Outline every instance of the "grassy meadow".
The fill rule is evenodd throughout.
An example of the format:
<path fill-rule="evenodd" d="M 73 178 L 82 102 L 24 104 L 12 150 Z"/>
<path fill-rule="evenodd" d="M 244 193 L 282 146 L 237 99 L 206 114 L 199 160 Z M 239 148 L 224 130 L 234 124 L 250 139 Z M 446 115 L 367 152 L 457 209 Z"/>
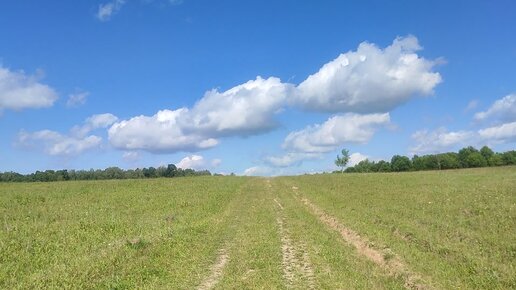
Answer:
<path fill-rule="evenodd" d="M 415 288 L 409 280 L 417 276 L 419 288 L 438 289 L 463 288 L 516 289 L 516 166 L 462 170 L 374 174 L 332 174 L 269 178 L 247 177 L 206 177 L 36 183 L 0 183 L 0 289 L 50 288 L 113 289 L 348 289 L 392 289 Z"/>

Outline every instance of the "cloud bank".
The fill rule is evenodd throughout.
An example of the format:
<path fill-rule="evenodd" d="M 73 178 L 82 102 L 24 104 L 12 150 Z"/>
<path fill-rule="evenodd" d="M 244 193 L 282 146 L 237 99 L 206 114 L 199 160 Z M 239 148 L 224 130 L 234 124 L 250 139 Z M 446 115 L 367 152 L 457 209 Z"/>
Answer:
<path fill-rule="evenodd" d="M 336 59 L 326 64 L 317 72 L 298 85 L 283 82 L 275 77 L 263 78 L 259 76 L 255 79 L 221 92 L 215 89 L 206 92 L 202 98 L 191 108 L 181 108 L 174 110 L 161 110 L 153 116 L 138 116 L 115 123 L 109 130 L 109 141 L 115 148 L 123 150 L 143 150 L 155 153 L 171 153 L 180 151 L 193 152 L 210 148 L 219 144 L 219 139 L 225 137 L 243 137 L 266 133 L 278 127 L 276 114 L 289 107 L 300 107 L 306 110 L 318 112 L 354 112 L 332 117 L 322 125 L 315 125 L 290 134 L 285 141 L 283 147 L 288 153 L 284 156 L 267 158 L 269 163 L 281 166 L 295 163 L 308 158 L 317 158 L 312 154 L 329 152 L 344 143 L 365 143 L 371 138 L 377 127 L 389 123 L 389 116 L 386 112 L 415 96 L 432 94 L 433 89 L 441 80 L 440 74 L 432 71 L 435 61 L 427 60 L 417 55 L 416 51 L 421 49 L 416 38 L 412 36 L 395 39 L 391 45 L 383 49 L 366 42 L 360 44 L 357 50 L 342 54 Z"/>

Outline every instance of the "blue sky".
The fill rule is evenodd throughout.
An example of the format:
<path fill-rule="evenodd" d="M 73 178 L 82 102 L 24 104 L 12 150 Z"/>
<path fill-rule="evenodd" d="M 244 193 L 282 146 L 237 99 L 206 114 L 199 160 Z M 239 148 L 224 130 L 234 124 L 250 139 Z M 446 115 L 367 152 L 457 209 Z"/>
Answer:
<path fill-rule="evenodd" d="M 32 172 L 36 170 L 68 168 L 84 169 L 114 166 L 130 168 L 176 164 L 181 166 L 227 173 L 273 175 L 334 170 L 334 156 L 343 148 L 350 148 L 353 163 L 366 157 L 375 160 L 398 154 L 408 155 L 452 151 L 468 145 L 488 145 L 499 151 L 516 149 L 516 22 L 514 1 L 335 1 L 216 1 L 174 0 L 24 1 L 2 2 L 0 13 L 0 171 Z"/>

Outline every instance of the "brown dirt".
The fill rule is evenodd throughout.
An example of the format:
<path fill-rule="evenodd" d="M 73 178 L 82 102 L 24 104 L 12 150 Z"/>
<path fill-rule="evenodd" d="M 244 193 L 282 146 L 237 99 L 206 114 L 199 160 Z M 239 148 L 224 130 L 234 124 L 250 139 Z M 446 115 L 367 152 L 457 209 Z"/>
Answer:
<path fill-rule="evenodd" d="M 219 255 L 216 261 L 212 266 L 210 272 L 210 276 L 209 276 L 196 288 L 199 290 L 204 290 L 213 289 L 218 282 L 219 282 L 222 277 L 224 268 L 227 263 L 229 260 L 229 255 L 228 255 L 226 250 L 224 249 L 220 249 L 219 251 Z"/>
<path fill-rule="evenodd" d="M 297 284 L 304 283 L 303 288 L 310 289 L 315 289 L 315 282 L 313 269 L 311 265 L 308 252 L 305 244 L 302 243 L 294 244 L 290 237 L 288 231 L 285 229 L 283 216 L 279 215 L 277 219 L 278 228 L 280 233 L 280 237 L 282 244 L 281 251 L 282 249 L 282 262 L 284 277 L 287 282 L 287 287 L 290 288 Z M 278 200 L 274 199 L 274 200 L 282 212 L 284 208 Z"/>
<path fill-rule="evenodd" d="M 300 200 L 325 224 L 334 230 L 340 233 L 343 240 L 355 247 L 359 255 L 364 256 L 385 270 L 386 270 L 389 275 L 403 278 L 405 282 L 404 286 L 409 289 L 429 289 L 430 287 L 424 284 L 424 282 L 419 274 L 409 271 L 407 267 L 403 261 L 389 249 L 376 249 L 371 246 L 368 240 L 362 237 L 357 233 L 341 224 L 337 219 L 325 213 L 325 212 L 305 198 Z"/>

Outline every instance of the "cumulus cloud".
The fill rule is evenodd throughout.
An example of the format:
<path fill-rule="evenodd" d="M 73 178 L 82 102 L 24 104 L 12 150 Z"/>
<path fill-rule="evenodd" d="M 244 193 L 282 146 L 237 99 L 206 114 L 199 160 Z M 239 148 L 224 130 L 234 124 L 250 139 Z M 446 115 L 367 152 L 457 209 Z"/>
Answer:
<path fill-rule="evenodd" d="M 362 144 L 368 142 L 372 137 L 378 128 L 386 126 L 390 123 L 390 117 L 388 113 L 378 114 L 369 114 L 363 115 L 351 113 L 334 116 L 322 124 L 317 124 L 306 128 L 302 130 L 290 133 L 286 138 L 282 146 L 286 150 L 292 152 L 317 153 L 324 153 L 332 151 L 337 147 L 346 143 L 358 143 Z"/>
<path fill-rule="evenodd" d="M 206 160 L 203 156 L 197 155 L 191 155 L 185 157 L 175 165 L 179 168 L 186 169 L 192 169 L 199 170 L 218 167 L 221 163 L 221 159 L 214 159 L 210 161 Z"/>
<path fill-rule="evenodd" d="M 482 129 L 478 131 L 479 136 L 484 140 L 489 141 L 492 143 L 501 143 L 513 141 L 516 141 L 516 122 L 511 122 L 509 123 L 505 123 L 501 125 Z"/>
<path fill-rule="evenodd" d="M 243 175 L 246 176 L 267 176 L 271 174 L 271 169 L 267 167 L 257 166 L 252 166 L 254 167 L 250 167 L 244 170 Z"/>
<path fill-rule="evenodd" d="M 190 155 L 192 156 L 187 156 L 185 157 L 179 162 L 175 165 L 179 168 L 186 169 L 195 169 L 197 170 L 202 168 L 205 166 L 205 162 L 204 157 L 203 157 L 199 155 Z"/>
<path fill-rule="evenodd" d="M 416 154 L 437 153 L 451 150 L 457 147 L 471 144 L 475 139 L 475 133 L 471 131 L 462 131 L 450 132 L 446 130 L 447 129 L 442 127 L 434 131 L 422 130 L 415 132 L 412 136 L 412 138 L 417 144 L 410 148 L 411 154 Z"/>
<path fill-rule="evenodd" d="M 498 122 L 509 122 L 516 121 L 516 94 L 510 94 L 501 99 L 498 100 L 493 103 L 490 108 L 485 111 L 476 113 L 473 118 L 478 121 L 483 121 L 489 119 L 493 119 Z"/>
<path fill-rule="evenodd" d="M 113 0 L 113 1 L 102 4 L 100 4 L 97 11 L 96 16 L 100 21 L 108 21 L 111 17 L 114 14 L 120 10 L 125 3 L 125 0 Z"/>
<path fill-rule="evenodd" d="M 31 148 L 43 149 L 44 153 L 53 156 L 70 156 L 77 155 L 83 152 L 100 146 L 103 138 L 92 135 L 79 138 L 70 136 L 63 135 L 57 132 L 49 130 L 42 130 L 31 133 L 22 131 L 18 134 L 17 143 L 18 144 L 24 147 Z"/>
<path fill-rule="evenodd" d="M 41 77 L 34 75 L 28 75 L 21 71 L 12 71 L 0 65 L 0 112 L 2 109 L 21 110 L 31 108 L 43 108 L 52 106 L 58 98 L 57 93 L 50 86 L 40 83 L 39 81 Z"/>
<path fill-rule="evenodd" d="M 196 103 L 195 105 L 182 120 L 181 125 L 185 130 L 190 131 L 201 132 L 206 135 L 219 136 L 237 135 L 242 136 L 252 135 L 267 131 L 277 126 L 277 122 L 274 119 L 274 115 L 281 109 L 292 86 L 287 84 L 282 83 L 280 79 L 272 77 L 264 79 L 259 76 L 255 79 L 234 87 L 222 93 L 215 90 L 208 91 L 201 100 Z"/>
<path fill-rule="evenodd" d="M 230 89 L 222 93 L 215 90 L 210 91 L 190 109 L 186 108 L 175 110 L 163 110 L 152 116 L 140 116 L 115 123 L 109 130 L 109 140 L 115 148 L 127 150 L 144 150 L 156 153 L 167 153 L 181 151 L 196 151 L 210 148 L 218 144 L 217 138 L 225 136 L 247 136 L 265 132 L 275 127 L 277 123 L 274 119 L 274 115 L 280 110 L 286 96 L 289 87 L 276 78 L 264 79 L 258 76 L 256 79 Z"/>
<path fill-rule="evenodd" d="M 348 166 L 354 166 L 358 164 L 360 162 L 364 160 L 369 159 L 369 156 L 361 154 L 361 153 L 356 152 L 356 153 L 351 154 L 349 160 Z"/>
<path fill-rule="evenodd" d="M 66 103 L 66 106 L 70 108 L 75 108 L 81 106 L 85 104 L 89 95 L 89 92 L 79 92 L 81 93 L 70 94 Z"/>
<path fill-rule="evenodd" d="M 312 75 L 298 86 L 282 82 L 276 77 L 263 78 L 259 76 L 255 79 L 221 92 L 215 89 L 209 91 L 191 108 L 183 108 L 175 110 L 163 110 L 152 116 L 139 116 L 115 123 L 109 130 L 109 140 L 115 148 L 126 150 L 144 150 L 156 153 L 168 153 L 180 151 L 194 152 L 216 146 L 220 138 L 234 136 L 250 136 L 270 131 L 278 126 L 276 115 L 290 105 L 301 106 L 307 110 L 333 112 L 347 112 L 348 114 L 331 117 L 325 124 L 312 126 L 300 131 L 291 133 L 283 143 L 288 155 L 268 158 L 267 162 L 281 166 L 315 156 L 298 154 L 329 152 L 342 143 L 365 143 L 371 138 L 377 127 L 389 123 L 389 114 L 385 112 L 406 101 L 416 95 L 428 95 L 441 80 L 440 74 L 431 71 L 436 62 L 419 57 L 415 52 L 421 49 L 416 38 L 411 36 L 405 38 L 398 38 L 387 48 L 381 49 L 370 43 L 362 43 L 356 51 L 343 54 L 333 61 L 323 66 L 316 74 Z M 348 112 L 377 112 L 377 114 L 359 115 Z"/>
<path fill-rule="evenodd" d="M 179 125 L 178 120 L 185 117 L 189 111 L 185 108 L 174 110 L 162 110 L 152 116 L 140 116 L 114 123 L 108 131 L 109 139 L 110 143 L 117 149 L 130 150 L 143 150 L 156 153 L 169 153 L 179 151 L 196 151 L 210 148 L 218 144 L 218 140 L 198 134 L 195 132 L 185 133 Z"/>
<path fill-rule="evenodd" d="M 420 57 L 415 53 L 421 49 L 416 37 L 409 36 L 402 38 L 396 38 L 390 46 L 382 49 L 373 44 L 366 42 L 361 43 L 356 51 L 352 51 L 342 54 L 332 61 L 326 64 L 316 73 L 310 76 L 299 85 L 293 101 L 307 110 L 312 110 L 324 112 L 355 112 L 362 113 L 387 112 L 415 96 L 432 94 L 435 86 L 441 82 L 441 74 L 431 71 L 437 62 Z"/>

